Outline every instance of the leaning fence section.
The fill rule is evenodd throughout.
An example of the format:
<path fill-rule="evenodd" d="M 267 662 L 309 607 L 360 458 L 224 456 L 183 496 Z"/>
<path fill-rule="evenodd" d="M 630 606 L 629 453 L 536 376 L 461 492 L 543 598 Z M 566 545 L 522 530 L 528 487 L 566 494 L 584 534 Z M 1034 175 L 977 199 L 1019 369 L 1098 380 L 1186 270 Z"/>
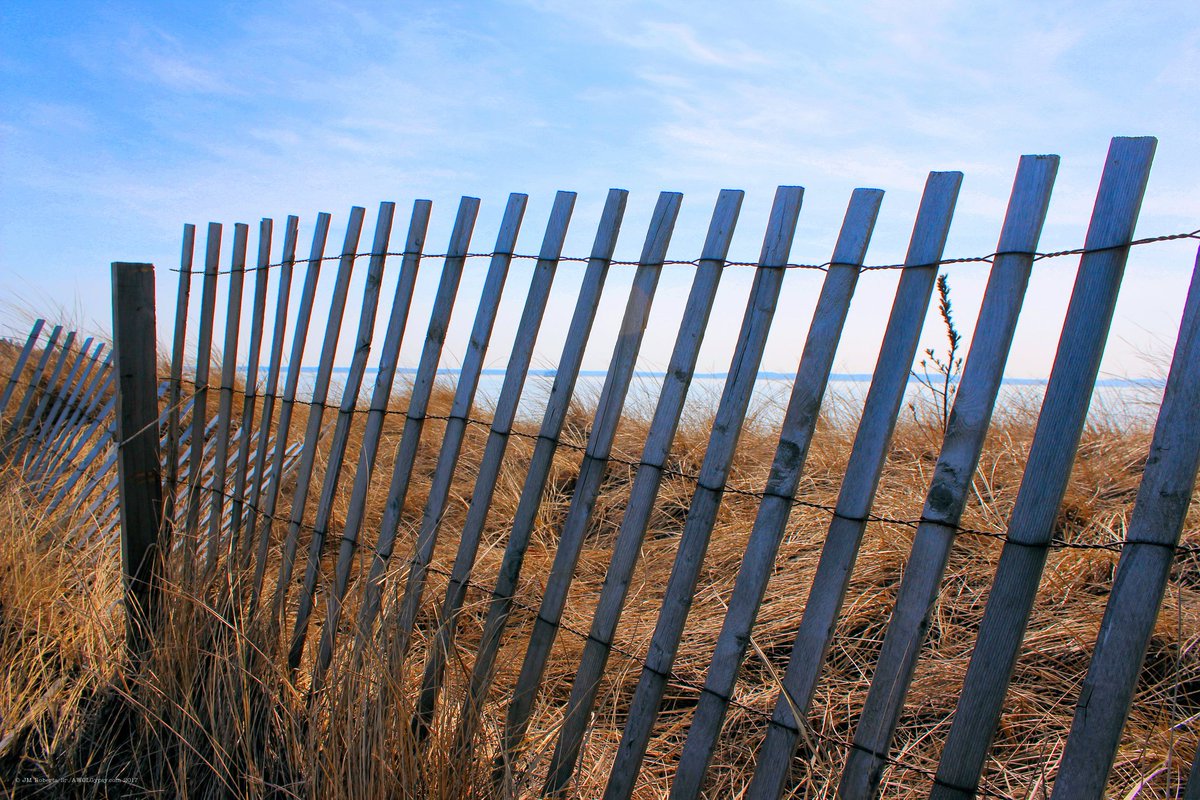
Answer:
<path fill-rule="evenodd" d="M 437 734 L 461 757 L 486 745 L 498 789 L 529 761 L 545 797 L 575 794 L 596 714 L 620 715 L 620 740 L 607 748 L 605 798 L 633 797 L 665 711 L 688 699 L 679 757 L 667 766 L 671 797 L 692 799 L 706 790 L 731 708 L 758 715 L 748 753 L 746 796 L 779 798 L 804 759 L 838 758 L 841 798 L 877 798 L 895 771 L 940 799 L 1011 795 L 987 781 L 987 765 L 1050 552 L 1075 547 L 1119 552 L 1100 631 L 1076 705 L 1075 719 L 1050 783 L 1055 798 L 1102 797 L 1170 573 L 1196 569 L 1196 549 L 1180 543 L 1200 457 L 1200 352 L 1200 264 L 1198 260 L 1136 504 L 1119 540 L 1076 543 L 1058 536 L 1058 517 L 1086 419 L 1125 266 L 1133 236 L 1156 141 L 1140 138 L 1113 140 L 1083 248 L 1054 254 L 1037 251 L 1059 161 L 1054 155 L 1022 158 L 995 253 L 975 260 L 944 257 L 962 175 L 951 171 L 929 175 L 903 264 L 869 266 L 866 258 L 883 192 L 856 189 L 829 262 L 811 266 L 788 261 L 804 195 L 800 187 L 779 187 L 756 263 L 727 260 L 743 193 L 722 191 L 695 261 L 666 260 L 682 196 L 663 192 L 652 213 L 591 419 L 580 411 L 575 392 L 600 302 L 624 219 L 626 192 L 609 192 L 588 257 L 563 256 L 576 195 L 557 194 L 536 257 L 516 253 L 528 198 L 510 195 L 491 251 L 471 250 L 480 201 L 464 197 L 444 251 L 425 253 L 432 204 L 414 203 L 398 250 L 391 250 L 396 206 L 381 204 L 368 249 L 360 253 L 366 210 L 352 208 L 340 250 L 328 255 L 331 216 L 317 217 L 307 260 L 298 257 L 299 219 L 290 216 L 275 260 L 272 221 L 262 220 L 252 261 L 249 226 L 237 225 L 225 260 L 222 225 L 209 224 L 198 270 L 196 229 L 185 227 L 170 353 L 153 384 L 159 414 L 150 427 L 162 481 L 162 540 L 171 575 L 185 581 L 216 577 L 245 614 L 265 619 L 280 637 L 291 680 L 316 703 L 370 655 L 402 665 L 417 742 Z M 29 486 L 54 507 L 68 502 L 83 514 L 83 536 L 115 537 L 119 528 L 117 462 L 134 438 L 117 433 L 122 401 L 107 346 L 38 321 L 17 353 L 0 404 L 3 461 L 21 463 Z M 940 267 L 953 261 L 984 261 L 991 269 L 973 340 L 929 471 L 923 504 L 902 520 L 877 513 L 874 507 Z M 1006 523 L 984 531 L 963 524 L 1035 261 L 1079 255 L 1078 275 L 1014 506 Z M 938 763 L 910 763 L 897 740 L 954 554 L 970 538 L 999 546 L 992 584 Z M 805 471 L 854 291 L 862 275 L 886 266 L 901 276 L 834 503 L 810 494 Z M 888 617 L 875 622 L 882 637 L 845 736 L 831 736 L 814 719 L 814 700 L 828 669 L 869 524 L 901 527 L 911 541 Z M 800 266 L 825 272 L 764 482 L 741 486 L 731 475 L 785 277 Z M 825 533 L 812 553 L 802 612 L 779 652 L 754 655 L 772 672 L 773 712 L 738 698 L 771 580 L 794 566 L 779 557 L 797 512 L 817 514 Z M 639 455 L 614 451 L 665 264 L 695 265 L 680 324 Z M 757 505 L 702 680 L 683 677 L 676 662 L 724 507 L 733 500 Z M 702 343 L 718 327 L 737 331 L 732 359 L 704 448 L 685 467 L 673 453 Z M 576 261 L 582 274 L 539 423 L 518 414 L 557 274 Z M 655 623 L 632 651 L 617 636 L 658 514 L 678 515 L 668 579 L 655 593 Z M 464 271 L 482 256 L 488 263 L 452 391 L 438 385 Z M 582 586 L 581 555 L 595 536 L 603 492 L 614 479 L 626 484 L 598 586 Z M 711 319 L 722 275 L 740 267 L 754 272 L 741 324 Z M 524 298 L 510 349 L 498 354 L 490 344 L 502 298 L 515 290 Z M 549 687 L 548 667 L 564 633 L 579 642 L 571 675 Z M 427 325 L 411 318 L 420 273 L 440 269 Z M 507 364 L 498 395 L 486 411 L 479 404 L 480 377 L 488 360 Z M 638 676 L 632 695 L 604 710 L 609 675 L 632 668 Z M 344 329 L 353 330 L 353 355 L 338 394 L 333 367 Z M 670 479 L 691 483 L 683 503 L 664 512 L 663 485 Z M 397 381 L 404 344 L 421 355 L 407 386 Z M 512 264 L 533 260 L 528 286 L 511 287 Z M 550 738 L 530 741 L 531 721 L 551 717 Z M 506 480 L 515 504 L 497 509 L 497 487 Z M 385 276 L 399 269 L 390 305 L 381 294 Z M 361 297 L 350 296 L 359 262 L 366 261 Z M 311 348 L 320 349 L 310 382 L 301 388 Z M 373 341 L 379 313 L 388 320 L 381 345 Z M 1179 728 L 1195 739 L 1195 707 Z M 574 602 L 585 609 L 582 626 L 568 620 Z M 1187 797 L 1200 796 L 1195 767 Z"/>

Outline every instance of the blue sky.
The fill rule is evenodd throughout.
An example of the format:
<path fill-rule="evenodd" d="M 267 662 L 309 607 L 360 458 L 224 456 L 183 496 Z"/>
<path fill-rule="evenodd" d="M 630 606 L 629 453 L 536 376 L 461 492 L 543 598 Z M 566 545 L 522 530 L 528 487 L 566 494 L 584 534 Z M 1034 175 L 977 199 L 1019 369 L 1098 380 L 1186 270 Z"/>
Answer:
<path fill-rule="evenodd" d="M 98 329 L 108 326 L 108 262 L 151 261 L 159 266 L 160 326 L 166 339 L 182 223 L 224 222 L 228 252 L 233 222 L 301 215 L 302 252 L 316 211 L 334 213 L 329 251 L 339 245 L 350 205 L 368 208 L 368 231 L 380 200 L 397 201 L 397 250 L 413 198 L 435 201 L 428 251 L 443 250 L 459 195 L 476 195 L 484 201 L 473 250 L 489 250 L 508 191 L 531 195 L 518 250 L 536 252 L 555 189 L 580 193 L 566 251 L 585 255 L 608 187 L 632 192 L 618 255 L 635 258 L 658 190 L 683 191 L 684 209 L 672 243 L 672 258 L 695 258 L 719 189 L 747 190 L 732 257 L 754 259 L 776 184 L 799 184 L 807 189 L 791 260 L 817 263 L 828 259 L 851 189 L 871 185 L 887 192 L 868 262 L 902 259 L 925 175 L 932 169 L 960 169 L 966 174 L 947 256 L 978 255 L 993 250 L 1019 155 L 1057 152 L 1063 159 L 1041 250 L 1080 247 L 1110 136 L 1155 135 L 1160 143 L 1137 235 L 1145 236 L 1200 229 L 1200 5 L 1193 2 L 802 3 L 586 2 L 408 3 L 46 2 L 7 1 L 0 13 L 0 294 L 46 315 L 65 312 Z M 1197 247 L 1192 241 L 1141 248 L 1131 260 L 1103 371 L 1110 375 L 1154 375 L 1169 354 Z M 1014 376 L 1045 376 L 1078 260 L 1039 261 L 1008 372 Z M 895 278 L 875 272 L 862 280 L 836 370 L 870 372 Z M 763 368 L 794 371 L 819 277 L 790 276 Z M 642 367 L 664 366 L 688 282 L 685 268 L 665 274 Z M 701 358 L 700 370 L 723 370 L 749 278 L 739 273 L 722 287 L 718 326 Z M 987 278 L 983 265 L 949 267 L 960 326 L 969 331 Z M 529 270 L 514 269 L 489 365 L 502 364 Z M 614 333 L 626 283 L 617 275 L 607 293 L 597 340 Z M 570 312 L 573 270 L 564 266 L 547 327 L 553 331 Z M 449 358 L 471 324 L 466 301 L 456 316 Z M 8 307 L 0 310 L 3 333 L 13 336 L 25 323 Z M 542 365 L 554 360 L 561 336 L 548 334 L 538 353 Z M 608 353 L 597 343 L 586 366 L 603 369 Z M 463 283 L 464 302 L 480 283 L 474 273 Z M 922 345 L 941 345 L 933 321 Z M 436 270 L 421 285 L 427 299 Z"/>

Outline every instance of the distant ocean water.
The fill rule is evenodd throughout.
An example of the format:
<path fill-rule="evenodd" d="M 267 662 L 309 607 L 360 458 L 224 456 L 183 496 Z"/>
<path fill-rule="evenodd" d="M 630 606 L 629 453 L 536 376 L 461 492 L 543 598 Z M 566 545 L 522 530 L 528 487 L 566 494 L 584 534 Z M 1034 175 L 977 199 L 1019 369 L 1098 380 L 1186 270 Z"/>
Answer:
<path fill-rule="evenodd" d="M 1158 379 L 1101 378 L 1093 394 L 1090 416 L 1119 424 L 1153 424 L 1165 383 Z M 760 422 L 769 425 L 781 423 L 794 381 L 794 374 L 761 371 L 757 377 L 750 409 Z M 835 373 L 829 378 L 824 407 L 854 417 L 860 411 L 870 386 L 871 374 Z M 1044 379 L 1009 378 L 1003 381 L 997 403 L 997 411 L 1039 408 L 1047 384 Z M 539 422 L 556 373 L 550 369 L 531 369 L 523 390 L 518 416 L 527 421 Z M 627 412 L 648 418 L 652 416 L 665 373 L 661 372 L 636 371 L 625 404 Z M 702 414 L 716 410 L 726 379 L 726 373 L 697 373 L 691 383 L 685 413 Z M 485 369 L 480 376 L 474 404 L 477 409 L 491 409 L 498 398 L 505 373 L 504 369 Z M 584 370 L 577 379 L 574 396 L 586 404 L 598 399 L 607 373 Z M 911 377 L 906 390 L 905 407 L 933 402 L 930 390 Z M 334 367 L 328 404 L 340 403 L 349 367 Z M 318 368 L 301 367 L 298 395 L 300 400 L 310 399 Z M 365 372 L 359 396 L 359 405 L 368 404 L 378 370 L 372 367 Z M 412 381 L 416 371 L 414 367 L 398 367 L 394 390 Z M 440 369 L 437 379 L 448 387 L 456 387 L 459 369 Z M 280 377 L 281 387 L 286 375 L 286 366 Z M 261 380 L 268 374 L 264 367 Z"/>

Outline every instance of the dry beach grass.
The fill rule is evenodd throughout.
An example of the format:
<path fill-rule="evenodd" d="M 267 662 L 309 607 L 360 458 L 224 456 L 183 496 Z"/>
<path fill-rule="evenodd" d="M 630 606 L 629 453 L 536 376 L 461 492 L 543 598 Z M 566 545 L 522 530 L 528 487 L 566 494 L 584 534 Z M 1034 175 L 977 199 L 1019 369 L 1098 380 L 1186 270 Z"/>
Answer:
<path fill-rule="evenodd" d="M 472 425 L 467 432 L 412 650 L 397 664 L 382 641 L 356 666 L 339 650 L 327 691 L 307 699 L 324 599 L 318 601 L 303 663 L 293 679 L 286 668 L 286 647 L 264 613 L 248 618 L 227 602 L 229 571 L 184 583 L 179 563 L 171 563 L 163 635 L 141 669 L 130 672 L 123 651 L 119 549 L 115 542 L 82 539 L 89 523 L 68 505 L 46 516 L 11 469 L 0 477 L 0 720 L 0 784 L 12 796 L 112 796 L 492 797 L 488 775 L 532 617 L 543 590 L 581 459 L 578 449 L 560 447 L 540 512 L 480 740 L 465 760 L 451 760 L 449 744 L 533 443 L 518 436 L 510 442 L 429 745 L 418 747 L 409 728 L 410 712 L 463 522 L 488 429 Z M 984 779 L 988 790 L 1014 799 L 1048 797 L 1118 558 L 1111 550 L 1063 548 L 1052 551 Z M 1181 795 L 1200 728 L 1200 564 L 1191 555 L 1177 560 L 1109 785 L 1115 799 Z M 796 798 L 834 797 L 845 743 L 854 730 L 912 539 L 911 526 L 873 521 L 868 529 L 811 715 L 812 736 L 795 761 L 788 787 Z M 962 535 L 957 540 L 893 753 L 898 763 L 885 774 L 884 797 L 924 797 L 952 715 L 1001 546 L 993 537 Z M 737 797 L 745 788 L 802 610 L 830 518 L 824 510 L 798 505 L 794 509 L 707 785 L 707 797 Z M 572 795 L 599 797 L 612 761 L 695 483 L 669 474 L 662 486 L 601 691 Z M 756 497 L 728 492 L 722 504 L 675 670 L 635 796 L 665 797 L 756 510 Z M 562 714 L 588 627 L 632 480 L 634 468 L 614 463 L 608 469 L 524 750 L 511 765 L 502 795 L 536 795 Z M 1057 537 L 1080 544 L 1121 541 L 1149 443 L 1149 428 L 1094 419 L 1085 432 L 1058 524 Z M 1036 418 L 1036 405 L 1011 404 L 996 414 L 962 525 L 985 531 L 1003 531 L 1017 493 Z M 901 418 L 874 507 L 877 516 L 907 521 L 918 517 L 942 438 L 936 413 L 919 405 Z M 855 408 L 836 404 L 824 416 L 809 454 L 799 496 L 815 505 L 834 504 L 855 430 Z M 379 524 L 402 417 L 388 416 L 343 624 L 342 645 L 350 641 L 366 564 Z M 387 584 L 392 599 L 415 536 L 445 423 L 428 421 Z M 744 430 L 729 484 L 735 489 L 762 490 L 776 442 L 771 414 L 763 413 Z M 697 473 L 713 419 L 694 412 L 680 426 L 669 467 L 687 475 Z M 649 421 L 633 414 L 623 421 L 613 454 L 636 463 Z M 359 415 L 332 520 L 330 542 L 342 524 L 364 421 Z M 571 412 L 564 441 L 584 445 L 592 411 L 580 403 Z M 286 521 L 274 524 L 266 591 L 272 592 Z M 1200 513 L 1193 504 L 1183 539 L 1200 546 Z M 327 543 L 319 590 L 328 588 L 337 547 Z M 436 393 L 430 412 L 446 414 L 452 393 L 444 387 Z M 298 409 L 291 437 L 300 438 L 307 409 Z M 286 520 L 289 483 L 276 516 Z"/>

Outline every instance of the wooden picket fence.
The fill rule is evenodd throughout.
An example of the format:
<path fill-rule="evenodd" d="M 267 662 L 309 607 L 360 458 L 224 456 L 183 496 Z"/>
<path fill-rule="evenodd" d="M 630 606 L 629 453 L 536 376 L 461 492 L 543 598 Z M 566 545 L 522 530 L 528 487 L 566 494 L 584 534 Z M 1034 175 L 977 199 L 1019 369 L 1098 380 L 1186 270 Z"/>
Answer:
<path fill-rule="evenodd" d="M 235 225 L 231 258 L 222 268 L 222 226 L 210 223 L 200 280 L 199 332 L 188 337 L 195 228 L 185 228 L 168 379 L 159 384 L 154 346 L 153 271 L 148 265 L 114 264 L 114 338 L 119 362 L 38 321 L 22 351 L 0 405 L 5 460 L 21 462 L 52 506 L 68 496 L 91 506 L 89 535 L 112 536 L 119 526 L 135 608 L 153 617 L 154 572 L 166 548 L 178 551 L 185 570 L 244 569 L 243 602 L 285 624 L 289 667 L 312 662 L 310 693 L 321 692 L 337 654 L 358 661 L 372 641 L 426 421 L 445 422 L 416 541 L 404 570 L 388 646 L 402 659 L 412 646 L 439 537 L 457 535 L 457 553 L 444 597 L 435 612 L 437 638 L 426 650 L 413 728 L 427 736 L 435 713 L 576 197 L 561 191 L 554 199 L 461 530 L 442 530 L 449 499 L 527 200 L 511 195 L 493 248 L 449 414 L 429 411 L 451 314 L 465 266 L 480 201 L 464 197 L 458 210 L 402 421 L 380 531 L 370 552 L 358 552 L 386 417 L 424 253 L 432 204 L 416 201 L 402 252 L 390 252 L 394 204 L 380 205 L 352 356 L 337 410 L 326 408 L 365 212 L 353 208 L 339 256 L 326 257 L 331 217 L 318 216 L 308 259 L 297 259 L 298 218 L 288 217 L 280 260 L 272 262 L 272 221 L 259 226 L 257 260 L 248 266 L 249 227 Z M 1100 185 L 1032 446 L 931 798 L 975 798 L 1052 539 L 1096 380 L 1154 151 L 1154 138 L 1114 138 Z M 972 342 L 854 741 L 846 750 L 839 794 L 846 799 L 877 796 L 1005 372 L 1005 365 L 1034 261 L 1059 159 L 1028 155 L 1020 161 Z M 1053 798 L 1102 797 L 1178 544 L 1200 460 L 1200 259 L 1192 284 L 1134 512 L 1054 788 Z M 783 792 L 840 614 L 909 379 L 963 176 L 955 171 L 930 174 L 835 508 L 747 797 L 776 798 Z M 818 297 L 768 478 L 671 788 L 671 797 L 699 797 L 797 492 L 883 192 L 854 191 Z M 780 186 L 773 203 L 753 285 L 647 655 L 604 797 L 630 798 L 669 682 L 789 264 L 804 190 Z M 544 793 L 568 793 L 720 285 L 743 193 L 722 191 L 714 211 L 551 758 Z M 501 750 L 520 752 L 558 632 L 632 379 L 681 201 L 677 193 L 660 194 L 645 238 L 557 547 L 509 705 Z M 453 741 L 457 750 L 471 748 L 492 691 L 499 653 L 607 274 L 614 262 L 627 193 L 612 189 L 601 214 L 470 669 L 473 670 Z M 321 269 L 328 259 L 338 262 L 312 387 L 299 388 Z M 388 256 L 400 256 L 400 271 L 367 409 L 359 408 Z M 357 621 L 342 620 L 343 601 L 363 558 L 366 571 Z M 266 578 L 271 527 L 284 527 L 280 572 L 273 585 Z M 269 276 L 278 282 L 273 331 L 265 331 Z M 218 280 L 229 301 L 222 329 L 216 325 Z M 321 558 L 337 551 L 331 582 L 322 586 Z M 246 273 L 253 273 L 249 324 L 242 319 Z M 295 413 L 308 413 L 299 441 L 288 441 Z M 298 264 L 306 268 L 298 305 L 290 306 Z M 277 519 L 281 487 L 289 481 L 289 516 Z M 220 376 L 210 374 L 216 336 L 222 332 Z M 1200 798 L 1200 769 L 1193 765 L 1187 798 Z M 357 457 L 347 498 L 342 474 Z M 341 498 L 343 524 L 333 527 L 335 500 Z"/>

